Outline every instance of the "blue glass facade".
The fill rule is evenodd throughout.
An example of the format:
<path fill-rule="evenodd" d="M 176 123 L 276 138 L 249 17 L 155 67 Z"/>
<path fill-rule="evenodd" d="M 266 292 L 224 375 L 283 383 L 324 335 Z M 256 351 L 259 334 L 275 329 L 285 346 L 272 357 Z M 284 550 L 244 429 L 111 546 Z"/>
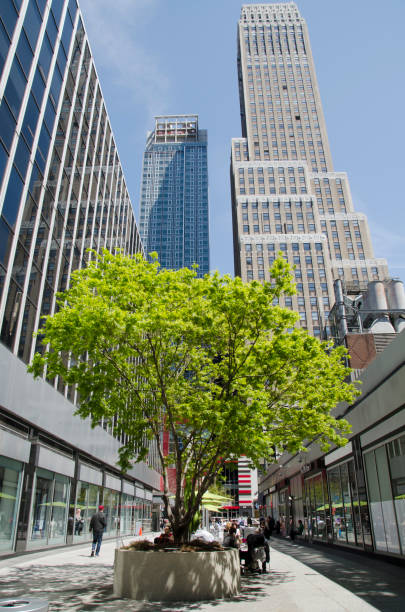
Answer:
<path fill-rule="evenodd" d="M 140 237 L 82 19 L 76 0 L 0 0 L 0 555 L 90 539 L 88 524 L 92 513 L 99 503 L 105 505 L 108 518 L 106 536 L 117 535 L 117 527 L 122 524 L 121 533 L 139 534 L 139 528 L 150 529 L 153 491 L 160 488 L 160 476 L 151 466 L 157 464 L 152 450 L 146 463 L 135 466 L 124 476 L 116 466 L 122 438 L 114 433 L 113 423 L 104 419 L 93 430 L 88 422 L 75 417 L 76 390 L 59 380 L 35 380 L 26 370 L 26 365 L 43 345 L 33 335 L 41 326 L 41 316 L 55 312 L 55 294 L 69 286 L 72 271 L 87 264 L 91 255 L 87 249 L 120 249 L 127 255 L 142 251 Z"/>
<path fill-rule="evenodd" d="M 33 340 L 33 333 L 39 328 L 41 316 L 52 313 L 55 307 L 55 293 L 68 287 L 71 271 L 86 264 L 89 258 L 87 248 L 123 248 L 125 253 L 133 253 L 141 249 L 140 239 L 93 61 L 76 0 L 0 0 L 0 313 L 0 341 L 25 362 L 29 362 L 35 350 L 41 349 Z"/>
<path fill-rule="evenodd" d="M 174 117 L 157 117 L 154 131 L 148 137 L 144 156 L 140 213 L 140 232 L 146 253 L 157 252 L 160 264 L 166 268 L 177 269 L 198 264 L 198 277 L 209 272 L 208 178 L 207 155 L 207 131 L 198 129 L 198 120 L 196 116 L 176 116 Z"/>

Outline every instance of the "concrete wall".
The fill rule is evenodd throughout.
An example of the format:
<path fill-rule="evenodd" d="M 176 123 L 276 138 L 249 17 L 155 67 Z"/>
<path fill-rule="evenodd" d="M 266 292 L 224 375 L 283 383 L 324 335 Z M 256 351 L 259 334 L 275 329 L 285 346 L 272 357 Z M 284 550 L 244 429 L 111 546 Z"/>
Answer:
<path fill-rule="evenodd" d="M 73 414 L 76 407 L 44 380 L 34 380 L 31 374 L 27 373 L 25 364 L 10 352 L 7 348 L 0 344 L 0 405 L 35 426 L 44 430 L 77 449 L 82 450 L 96 459 L 117 468 L 119 442 L 101 427 L 91 428 L 90 419 L 83 420 Z M 144 463 L 134 465 L 128 474 L 148 485 L 156 489 L 160 490 L 160 476 L 156 471 L 151 469 Z"/>

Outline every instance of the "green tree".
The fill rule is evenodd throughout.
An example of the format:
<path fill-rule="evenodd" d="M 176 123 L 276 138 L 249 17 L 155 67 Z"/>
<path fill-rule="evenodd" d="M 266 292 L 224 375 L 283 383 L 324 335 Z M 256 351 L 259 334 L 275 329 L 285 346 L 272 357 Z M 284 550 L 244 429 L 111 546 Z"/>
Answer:
<path fill-rule="evenodd" d="M 275 299 L 295 291 L 288 265 L 281 257 L 272 266 L 272 283 L 248 283 L 215 273 L 199 280 L 194 270 L 182 269 L 177 271 L 161 269 L 157 261 L 147 262 L 139 256 L 132 258 L 103 251 L 86 268 L 73 273 L 70 289 L 58 296 L 58 312 L 46 318 L 42 329 L 44 353 L 35 355 L 30 371 L 36 376 L 60 377 L 66 384 L 77 386 L 79 401 L 75 413 L 84 418 L 90 417 L 95 427 L 103 419 L 110 422 L 117 434 L 126 434 L 126 441 L 120 449 L 120 465 L 124 471 L 134 462 L 145 459 L 150 441 L 156 443 L 164 482 L 163 498 L 176 543 L 187 539 L 189 526 L 200 505 L 202 496 L 212 484 L 227 458 L 244 454 L 257 464 L 260 458 L 271 458 L 274 447 L 295 451 L 303 449 L 303 440 L 317 437 L 322 446 L 332 442 L 339 445 L 347 441 L 341 436 L 348 431 L 347 422 L 333 419 L 329 411 L 340 401 L 351 401 L 357 391 L 343 380 L 348 372 L 343 360 L 344 348 L 334 349 L 294 327 L 298 315 L 287 309 L 272 304 Z M 169 501 L 168 468 L 172 463 L 176 469 L 176 487 L 173 506 Z M 164 456 L 161 439 L 162 429 L 170 433 L 173 451 L 169 456 Z"/>

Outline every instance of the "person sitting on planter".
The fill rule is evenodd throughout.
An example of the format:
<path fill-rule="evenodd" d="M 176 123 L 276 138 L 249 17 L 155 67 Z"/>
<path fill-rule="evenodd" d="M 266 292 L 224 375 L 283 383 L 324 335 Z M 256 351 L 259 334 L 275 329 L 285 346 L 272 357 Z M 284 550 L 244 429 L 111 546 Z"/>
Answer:
<path fill-rule="evenodd" d="M 230 527 L 223 540 L 223 546 L 226 547 L 238 548 L 238 543 L 237 538 L 236 531 L 235 527 Z"/>
<path fill-rule="evenodd" d="M 233 521 L 232 527 L 235 529 L 236 533 L 235 536 L 236 534 L 237 547 L 240 548 L 241 540 L 241 532 L 238 525 L 236 521 Z"/>
<path fill-rule="evenodd" d="M 169 526 L 165 526 L 164 528 L 164 532 L 154 539 L 154 543 L 162 545 L 163 544 L 170 544 L 174 542 L 173 536 L 172 534 Z"/>

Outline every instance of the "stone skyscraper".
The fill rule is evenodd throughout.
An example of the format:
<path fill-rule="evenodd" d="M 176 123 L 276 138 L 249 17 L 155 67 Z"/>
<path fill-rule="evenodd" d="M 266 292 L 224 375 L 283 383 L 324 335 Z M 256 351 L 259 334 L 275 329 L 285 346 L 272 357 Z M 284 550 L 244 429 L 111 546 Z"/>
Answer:
<path fill-rule="evenodd" d="M 141 198 L 140 205 L 140 233 L 146 253 L 157 252 L 160 264 L 166 268 L 178 269 L 198 264 L 198 276 L 202 276 L 209 271 L 208 183 L 207 150 L 207 131 L 199 129 L 197 115 L 156 116 L 154 130 L 148 134 L 146 148 L 144 155 Z"/>
<path fill-rule="evenodd" d="M 243 5 L 238 26 L 238 70 L 242 136 L 232 140 L 231 172 L 235 273 L 245 280 L 270 280 L 269 269 L 279 250 L 295 266 L 296 296 L 284 298 L 283 304 L 300 312 L 300 325 L 316 336 L 321 336 L 333 300 L 333 279 L 340 278 L 352 287 L 368 281 L 388 278 L 387 260 L 374 258 L 367 221 L 364 214 L 355 212 L 346 172 L 334 171 L 306 24 L 294 2 Z"/>

